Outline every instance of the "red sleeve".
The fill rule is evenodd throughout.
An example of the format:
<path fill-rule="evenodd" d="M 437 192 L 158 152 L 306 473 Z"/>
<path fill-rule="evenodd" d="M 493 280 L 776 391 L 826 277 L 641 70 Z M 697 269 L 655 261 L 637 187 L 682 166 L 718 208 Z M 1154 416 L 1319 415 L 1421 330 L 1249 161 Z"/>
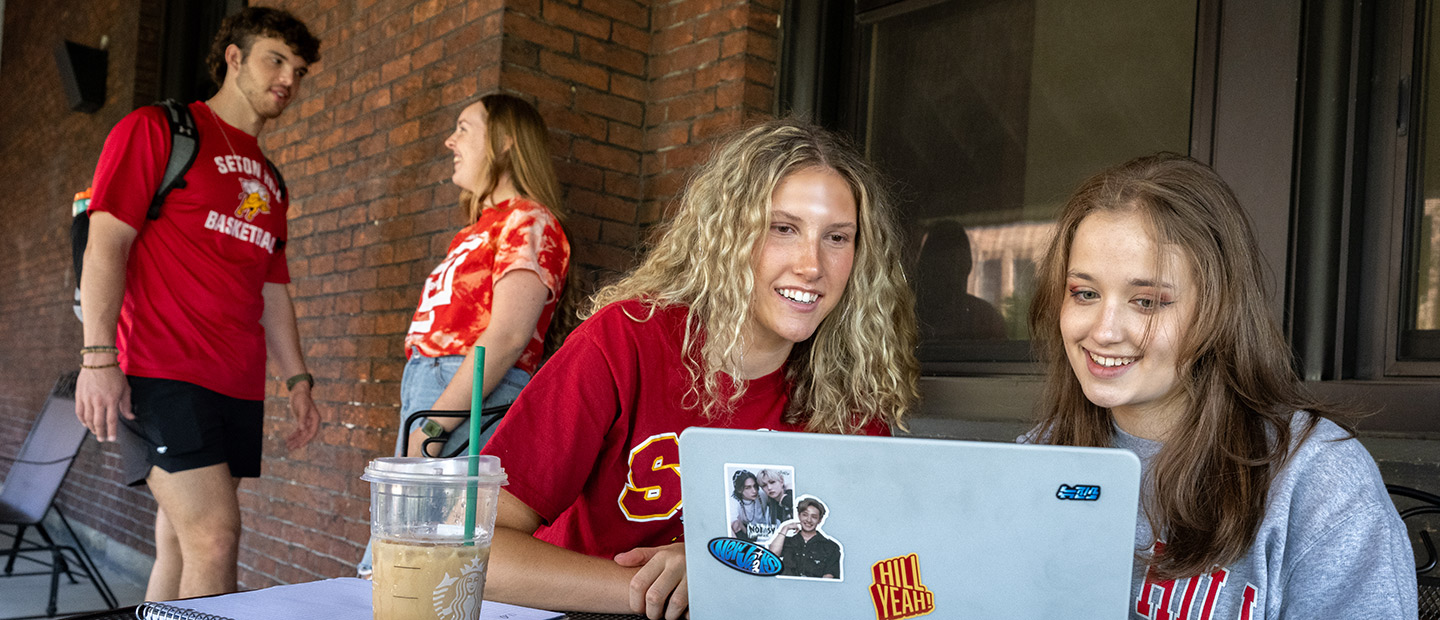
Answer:
<path fill-rule="evenodd" d="M 145 106 L 124 117 L 109 133 L 98 161 L 92 185 L 93 193 L 89 209 L 93 212 L 107 212 L 139 231 L 143 225 L 152 199 L 159 186 L 170 153 L 170 139 L 168 126 L 160 110 L 154 106 Z"/>
<path fill-rule="evenodd" d="M 528 207 L 517 208 L 508 215 L 498 235 L 493 267 L 493 281 L 499 281 L 505 274 L 517 269 L 525 269 L 535 272 L 542 282 L 550 291 L 550 299 L 558 298 L 564 285 L 569 251 L 561 248 L 567 243 L 559 223 L 547 209 L 535 203 L 529 203 Z"/>
<path fill-rule="evenodd" d="M 280 233 L 278 236 L 281 242 L 277 244 L 276 251 L 272 253 L 265 278 L 265 282 L 270 283 L 288 284 L 291 280 L 288 268 L 287 254 L 288 250 L 288 212 L 291 195 L 288 188 L 282 191 L 283 198 L 279 199 L 282 211 L 287 216 L 282 220 Z M 281 178 L 275 177 L 274 179 L 277 184 L 281 183 Z M 272 171 L 267 168 L 267 179 Z"/>
<path fill-rule="evenodd" d="M 288 243 L 277 248 L 271 257 L 265 280 L 266 282 L 273 283 L 288 284 L 290 281 L 290 276 L 288 270 L 288 264 L 286 259 Z"/>
<path fill-rule="evenodd" d="M 610 335 L 621 330 L 598 314 L 583 323 L 535 376 L 521 393 L 482 452 L 499 457 L 508 477 L 507 491 L 531 508 L 549 525 L 580 497 L 606 446 L 605 440 L 619 413 L 619 395 L 614 354 L 624 355 L 631 348 L 621 343 L 618 352 Z"/>

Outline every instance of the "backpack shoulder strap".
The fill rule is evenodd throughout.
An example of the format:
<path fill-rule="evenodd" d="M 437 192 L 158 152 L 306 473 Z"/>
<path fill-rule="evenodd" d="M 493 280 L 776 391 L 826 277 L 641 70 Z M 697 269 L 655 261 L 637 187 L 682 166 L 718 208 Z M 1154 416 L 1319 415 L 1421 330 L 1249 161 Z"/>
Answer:
<path fill-rule="evenodd" d="M 288 189 L 285 181 L 277 166 L 267 158 L 264 159 L 267 166 L 274 178 L 282 199 L 288 200 Z M 276 240 L 276 249 L 278 250 L 284 247 L 287 242 L 282 239 Z"/>
<path fill-rule="evenodd" d="M 285 181 L 277 166 L 267 158 L 265 158 L 266 165 L 276 181 L 277 186 L 281 195 L 280 199 L 288 200 L 288 190 Z"/>
<path fill-rule="evenodd" d="M 171 135 L 171 152 L 165 171 L 147 214 L 147 219 L 158 219 L 162 205 L 171 190 L 187 186 L 183 177 L 193 163 L 198 153 L 198 132 L 194 118 L 187 105 L 172 99 L 166 99 L 155 104 L 164 113 Z"/>

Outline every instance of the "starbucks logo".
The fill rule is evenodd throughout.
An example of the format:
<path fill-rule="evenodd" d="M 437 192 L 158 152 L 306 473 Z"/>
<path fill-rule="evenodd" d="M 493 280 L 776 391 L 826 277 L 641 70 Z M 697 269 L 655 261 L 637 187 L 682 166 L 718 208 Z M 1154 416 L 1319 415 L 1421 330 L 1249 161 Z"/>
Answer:
<path fill-rule="evenodd" d="M 480 595 L 485 575 L 485 565 L 477 557 L 465 565 L 457 576 L 452 577 L 448 571 L 436 587 L 432 596 L 436 618 L 440 620 L 466 620 L 479 618 Z"/>

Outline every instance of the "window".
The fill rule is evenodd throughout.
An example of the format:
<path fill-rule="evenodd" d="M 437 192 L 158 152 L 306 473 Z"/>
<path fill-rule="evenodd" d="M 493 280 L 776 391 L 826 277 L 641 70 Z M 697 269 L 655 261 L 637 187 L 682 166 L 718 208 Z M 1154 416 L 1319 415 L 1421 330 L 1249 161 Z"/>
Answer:
<path fill-rule="evenodd" d="M 1421 36 L 1417 37 L 1413 83 L 1420 84 L 1418 114 L 1412 122 L 1415 131 L 1409 133 L 1413 184 L 1405 208 L 1403 268 L 1404 288 L 1402 294 L 1398 356 L 1399 360 L 1440 360 L 1440 219 L 1440 148 L 1440 39 L 1440 13 L 1432 2 L 1425 2 L 1419 9 L 1416 19 Z"/>
<path fill-rule="evenodd" d="M 1038 263 L 1053 233 L 1053 219 L 1074 186 L 1105 167 L 1158 150 L 1190 152 L 1196 59 L 1197 1 L 1110 0 L 1079 3 L 1068 0 L 859 1 L 851 16 L 855 54 L 849 110 L 838 111 L 873 160 L 898 186 L 902 225 L 906 227 L 922 337 L 920 356 L 928 374 L 1031 372 L 1027 318 Z"/>
<path fill-rule="evenodd" d="M 1358 145 L 1356 168 L 1366 173 L 1357 208 L 1362 218 L 1348 233 L 1361 254 L 1358 270 L 1369 277 L 1357 277 L 1358 316 L 1353 350 L 1340 356 L 1347 364 L 1338 375 L 1343 379 L 1378 379 L 1416 377 L 1440 377 L 1440 85 L 1440 11 L 1433 0 L 1411 0 L 1362 16 L 1361 30 L 1372 32 L 1375 41 L 1367 78 L 1373 86 L 1368 103 L 1366 142 Z"/>
<path fill-rule="evenodd" d="M 1390 3 L 1258 3 L 1247 0 L 1195 0 L 1183 3 L 1130 0 L 789 0 L 778 96 L 781 110 L 810 114 L 824 124 L 850 133 L 898 184 L 924 332 L 921 417 L 1003 422 L 1029 420 L 1044 380 L 1029 355 L 1025 323 L 1037 260 L 1060 202 L 1081 179 L 1107 166 L 1156 149 L 1186 152 L 1213 165 L 1232 187 L 1252 220 L 1270 281 L 1271 308 L 1296 354 L 1297 370 L 1320 398 L 1380 411 L 1363 422 L 1367 431 L 1440 432 L 1440 418 L 1430 404 L 1440 398 L 1440 0 L 1400 0 Z"/>
<path fill-rule="evenodd" d="M 211 78 L 206 60 L 213 39 L 225 17 L 243 10 L 247 3 L 243 0 L 225 0 L 217 2 L 194 2 L 190 0 L 166 0 L 165 5 L 165 25 L 162 47 L 160 98 L 173 98 L 183 102 L 209 98 L 219 90 Z"/>

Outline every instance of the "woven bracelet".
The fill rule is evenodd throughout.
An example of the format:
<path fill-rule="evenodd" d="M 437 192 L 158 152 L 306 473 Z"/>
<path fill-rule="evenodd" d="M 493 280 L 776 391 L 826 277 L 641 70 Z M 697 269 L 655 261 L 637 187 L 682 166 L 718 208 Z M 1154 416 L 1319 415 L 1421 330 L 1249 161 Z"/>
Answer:
<path fill-rule="evenodd" d="M 308 383 L 313 389 L 314 383 L 314 377 L 309 373 L 301 373 L 291 377 L 286 380 L 287 391 L 293 390 L 296 385 L 303 381 Z"/>

